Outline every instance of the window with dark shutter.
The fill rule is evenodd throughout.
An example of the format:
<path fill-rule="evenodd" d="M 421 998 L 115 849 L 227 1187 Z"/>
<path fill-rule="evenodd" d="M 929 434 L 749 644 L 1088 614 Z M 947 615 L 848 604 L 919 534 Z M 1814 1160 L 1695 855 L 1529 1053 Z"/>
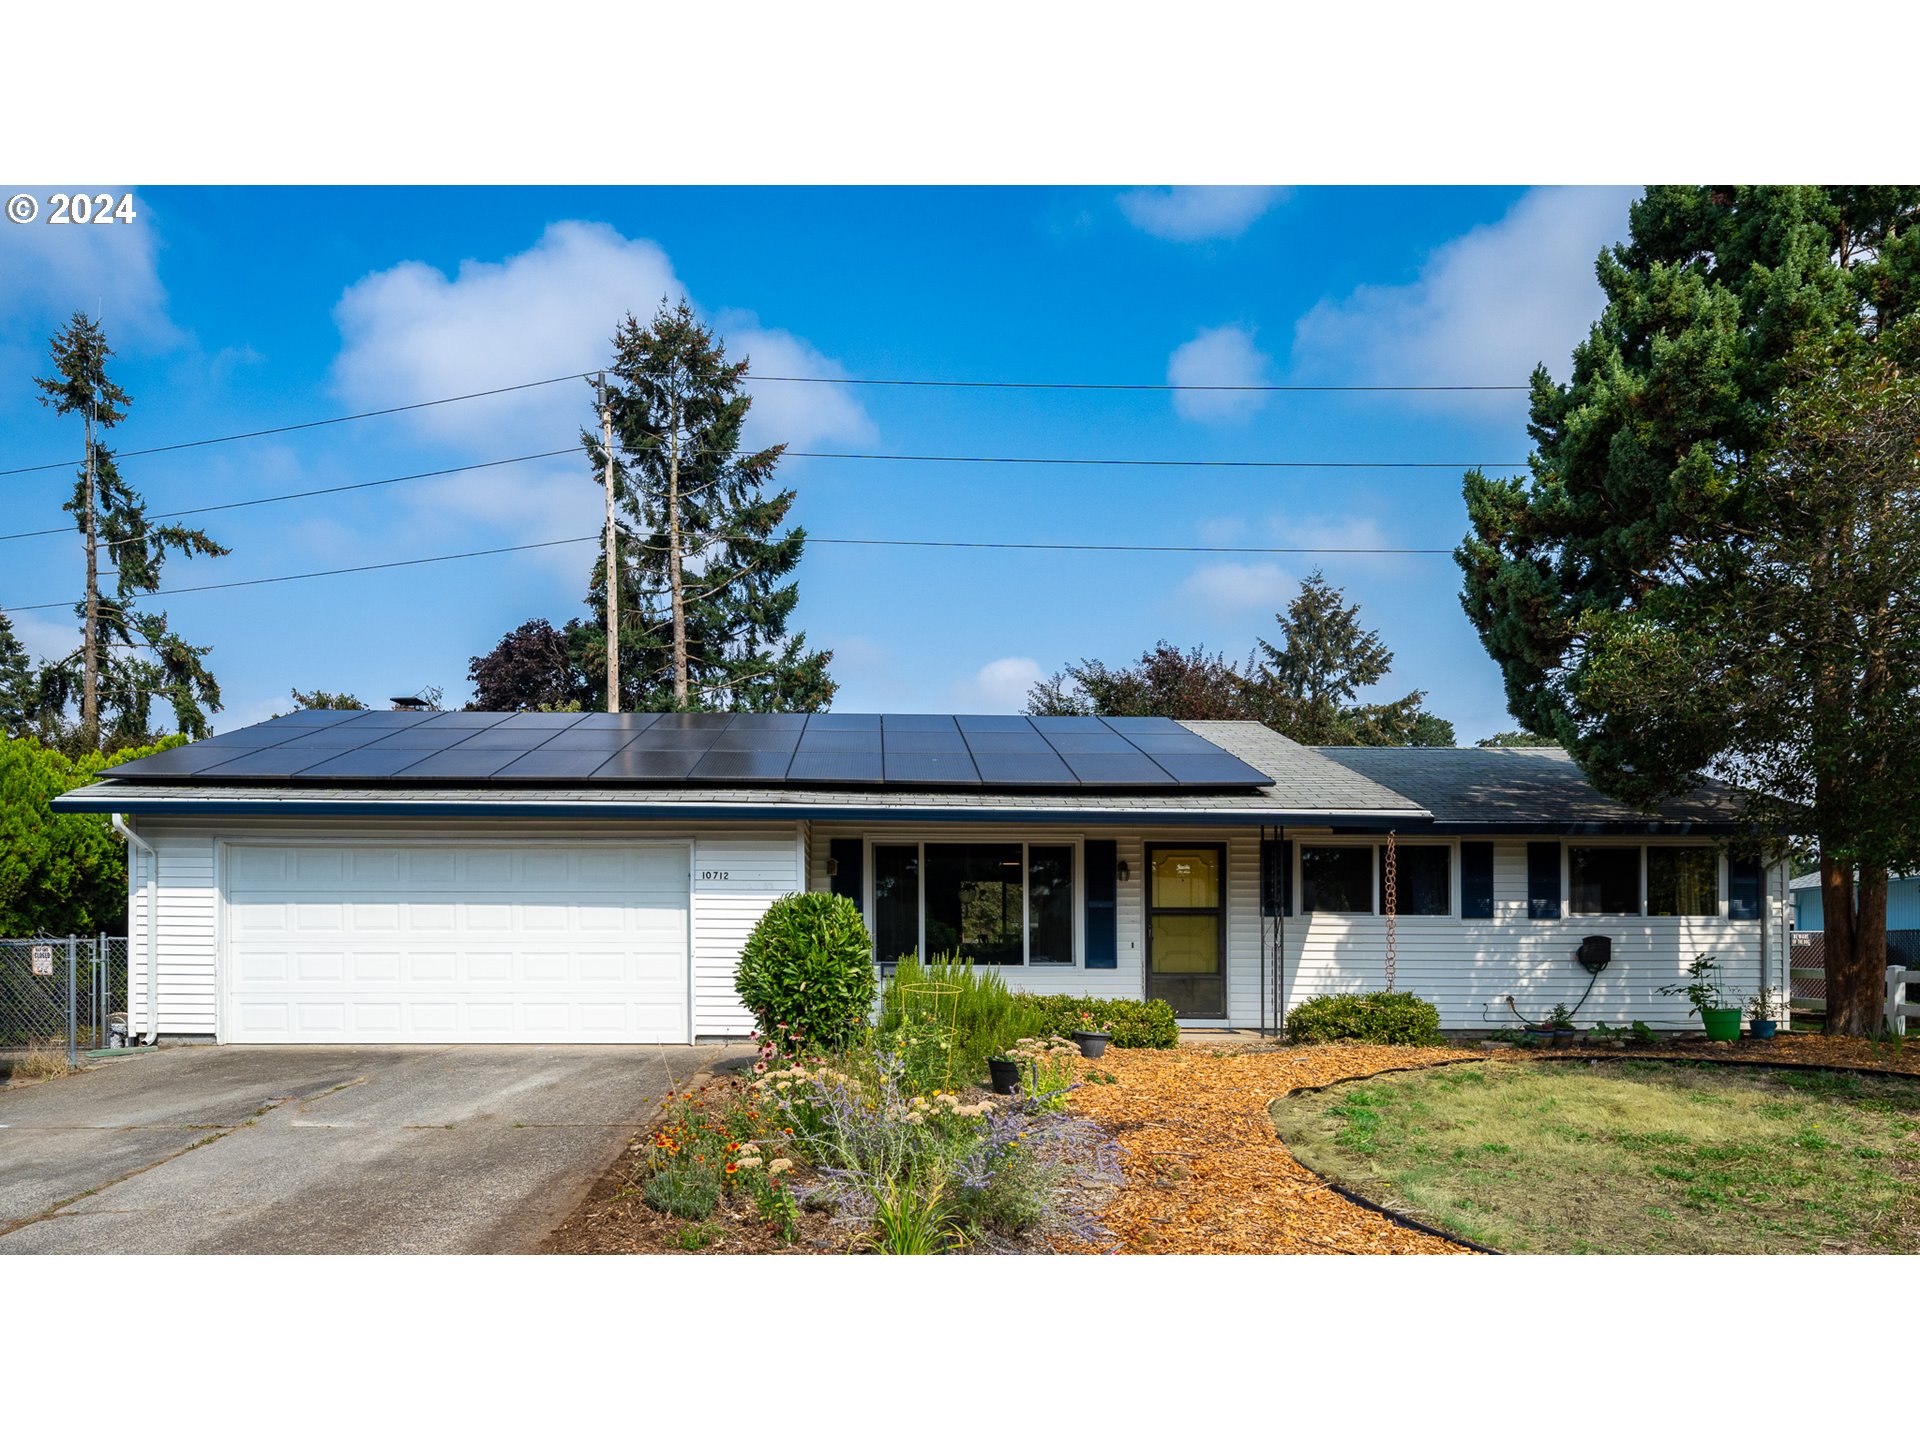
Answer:
<path fill-rule="evenodd" d="M 1561 875 L 1559 842 L 1529 842 L 1527 847 L 1528 915 L 1530 919 L 1558 919 L 1561 915 Z"/>
<path fill-rule="evenodd" d="M 864 910 L 864 876 L 863 872 L 864 844 L 859 838 L 836 838 L 829 841 L 829 854 L 833 872 L 828 879 L 831 893 L 850 898 L 858 908 Z"/>
<path fill-rule="evenodd" d="M 1269 917 L 1292 915 L 1291 879 L 1292 863 L 1292 842 L 1287 840 L 1262 838 L 1260 845 L 1262 884 L 1262 913 Z"/>
<path fill-rule="evenodd" d="M 1759 859 L 1740 857 L 1736 855 L 1729 858 L 1729 918 L 1739 920 L 1758 920 L 1761 914 L 1763 887 L 1763 870 Z"/>
<path fill-rule="evenodd" d="M 1461 881 L 1461 913 L 1463 919 L 1491 919 L 1494 915 L 1494 847 L 1492 842 L 1469 842 L 1460 845 Z"/>
<path fill-rule="evenodd" d="M 1088 839 L 1083 846 L 1084 870 L 1084 963 L 1086 968 L 1117 968 L 1117 842 Z"/>

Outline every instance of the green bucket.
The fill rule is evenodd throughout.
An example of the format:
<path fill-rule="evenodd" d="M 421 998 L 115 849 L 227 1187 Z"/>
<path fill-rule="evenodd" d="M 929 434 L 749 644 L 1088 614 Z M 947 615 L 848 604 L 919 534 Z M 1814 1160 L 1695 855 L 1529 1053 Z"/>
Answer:
<path fill-rule="evenodd" d="M 1742 1012 L 1739 1008 L 1728 1008 L 1724 1009 L 1706 1008 L 1700 1012 L 1708 1039 L 1712 1041 L 1735 1041 L 1739 1037 Z"/>

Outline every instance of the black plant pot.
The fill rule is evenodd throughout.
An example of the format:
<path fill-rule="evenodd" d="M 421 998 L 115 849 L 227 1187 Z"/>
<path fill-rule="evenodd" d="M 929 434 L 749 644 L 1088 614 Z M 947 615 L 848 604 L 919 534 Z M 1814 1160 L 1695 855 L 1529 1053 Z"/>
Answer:
<path fill-rule="evenodd" d="M 1551 1032 L 1552 1044 L 1556 1046 L 1572 1046 L 1579 1042 L 1578 1032 L 1572 1029 L 1556 1029 Z"/>
<path fill-rule="evenodd" d="M 1096 1059 L 1102 1056 L 1111 1038 L 1110 1032 L 1073 1031 L 1070 1037 L 1077 1045 L 1083 1058 Z"/>
<path fill-rule="evenodd" d="M 1020 1081 L 1020 1074 L 1017 1062 L 1010 1060 L 990 1059 L 988 1063 L 990 1076 L 990 1087 L 994 1094 L 1013 1095 L 1018 1092 Z"/>

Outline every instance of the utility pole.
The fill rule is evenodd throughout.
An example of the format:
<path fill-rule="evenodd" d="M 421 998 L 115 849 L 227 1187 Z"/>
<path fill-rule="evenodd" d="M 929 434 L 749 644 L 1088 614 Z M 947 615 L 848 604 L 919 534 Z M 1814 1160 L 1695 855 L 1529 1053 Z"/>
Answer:
<path fill-rule="evenodd" d="M 612 412 L 605 371 L 598 373 L 597 384 L 601 415 L 605 464 L 604 484 L 606 493 L 605 550 L 605 581 L 607 593 L 607 684 L 606 707 L 608 713 L 618 713 L 620 708 L 619 613 L 621 594 L 617 564 L 617 526 Z"/>
<path fill-rule="evenodd" d="M 86 409 L 86 432 L 84 498 L 84 530 L 86 554 L 86 583 L 83 651 L 83 678 L 81 727 L 83 743 L 90 749 L 98 746 L 99 605 L 97 552 L 98 548 L 94 426 L 98 399 L 90 394 Z"/>
<path fill-rule="evenodd" d="M 668 526 L 668 574 L 671 608 L 673 686 L 676 709 L 684 710 L 687 705 L 689 688 L 685 609 L 683 592 L 679 495 L 681 396 L 676 386 L 669 384 L 670 456 L 666 507 Z M 670 382 L 678 377 L 670 370 Z"/>

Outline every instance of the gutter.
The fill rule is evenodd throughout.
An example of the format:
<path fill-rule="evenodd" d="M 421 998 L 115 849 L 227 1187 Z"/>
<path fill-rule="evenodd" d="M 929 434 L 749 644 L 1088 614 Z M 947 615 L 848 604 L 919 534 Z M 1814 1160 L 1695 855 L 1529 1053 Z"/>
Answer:
<path fill-rule="evenodd" d="M 146 1043 L 152 1045 L 157 1043 L 159 1028 L 159 991 L 157 930 L 159 881 L 158 856 L 152 846 L 129 827 L 121 813 L 111 812 L 109 816 L 111 827 L 128 842 L 146 854 L 151 871 L 150 883 L 146 886 L 148 911 L 145 929 L 147 945 L 146 977 L 148 984 L 148 1024 Z"/>

